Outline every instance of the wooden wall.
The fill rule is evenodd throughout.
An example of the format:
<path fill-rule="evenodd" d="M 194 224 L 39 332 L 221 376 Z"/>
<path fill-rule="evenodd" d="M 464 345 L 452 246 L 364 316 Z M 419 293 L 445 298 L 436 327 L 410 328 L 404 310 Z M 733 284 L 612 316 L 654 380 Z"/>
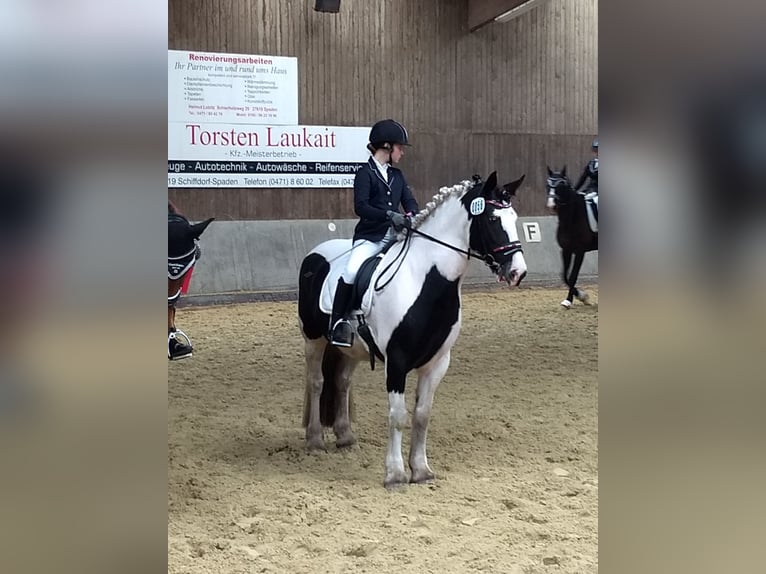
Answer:
<path fill-rule="evenodd" d="M 570 172 L 579 172 L 590 157 L 590 140 L 597 131 L 597 0 L 552 0 L 507 23 L 491 23 L 475 32 L 468 32 L 467 0 L 342 0 L 339 15 L 315 13 L 312 0 L 169 0 L 169 49 L 289 56 L 298 57 L 300 124 L 369 126 L 380 118 L 393 117 L 407 126 L 413 145 L 400 165 L 421 204 L 442 185 L 449 185 L 476 173 L 486 175 L 495 168 L 503 182 L 528 174 L 516 205 L 520 215 L 545 214 L 544 166 L 568 163 Z M 215 215 L 220 219 L 302 219 L 353 218 L 352 189 L 169 189 L 169 197 L 194 219 Z"/>

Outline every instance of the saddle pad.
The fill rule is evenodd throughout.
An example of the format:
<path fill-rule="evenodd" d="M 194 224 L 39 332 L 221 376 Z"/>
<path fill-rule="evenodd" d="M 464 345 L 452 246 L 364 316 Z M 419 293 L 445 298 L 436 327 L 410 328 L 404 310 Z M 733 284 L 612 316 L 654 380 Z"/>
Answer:
<path fill-rule="evenodd" d="M 594 233 L 598 233 L 598 221 L 596 216 L 594 212 L 594 203 L 596 211 L 598 208 L 598 195 L 596 194 L 591 195 L 587 195 L 585 203 L 586 203 L 586 210 L 588 218 L 589 225 L 591 229 Z"/>
<path fill-rule="evenodd" d="M 327 241 L 314 251 L 325 257 L 330 263 L 330 270 L 322 285 L 319 301 L 319 307 L 322 312 L 328 314 L 332 313 L 333 300 L 338 281 L 346 267 L 351 254 L 352 240 L 337 240 Z M 371 307 L 374 289 L 367 289 L 362 298 L 360 309 L 354 309 L 367 315 Z M 370 284 L 374 286 L 374 282 L 381 270 L 381 265 L 373 272 Z"/>
<path fill-rule="evenodd" d="M 193 250 L 179 257 L 168 257 L 168 278 L 171 280 L 176 280 L 183 276 L 187 271 L 191 269 L 196 262 L 197 258 L 197 251 L 196 242 Z"/>

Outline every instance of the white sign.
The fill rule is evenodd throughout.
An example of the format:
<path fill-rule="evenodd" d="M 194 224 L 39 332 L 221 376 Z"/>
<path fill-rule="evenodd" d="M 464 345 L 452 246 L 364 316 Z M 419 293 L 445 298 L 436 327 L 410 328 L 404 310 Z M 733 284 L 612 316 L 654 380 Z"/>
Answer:
<path fill-rule="evenodd" d="M 190 122 L 168 124 L 168 187 L 352 187 L 355 174 L 368 160 L 369 154 L 366 148 L 369 132 L 368 127 L 251 125 Z"/>
<path fill-rule="evenodd" d="M 168 55 L 168 122 L 203 121 L 209 123 L 235 123 L 281 125 L 298 125 L 298 84 L 297 57 L 284 57 L 169 50 Z"/>
<path fill-rule="evenodd" d="M 541 242 L 541 234 L 538 222 L 523 222 L 522 225 L 525 239 L 527 243 L 537 242 Z"/>

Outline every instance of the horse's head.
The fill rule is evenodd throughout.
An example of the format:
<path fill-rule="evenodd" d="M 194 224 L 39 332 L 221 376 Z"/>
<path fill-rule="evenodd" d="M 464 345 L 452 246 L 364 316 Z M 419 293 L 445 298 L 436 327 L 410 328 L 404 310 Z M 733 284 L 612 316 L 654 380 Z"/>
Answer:
<path fill-rule="evenodd" d="M 547 193 L 547 208 L 554 209 L 562 205 L 566 205 L 571 199 L 574 193 L 574 190 L 566 172 L 566 166 L 564 166 L 561 171 L 553 171 L 547 166 L 548 177 L 546 181 Z"/>
<path fill-rule="evenodd" d="M 470 247 L 484 257 L 485 261 L 498 276 L 498 280 L 506 280 L 510 286 L 517 286 L 525 276 L 527 269 L 516 227 L 517 215 L 512 206 L 512 199 L 525 177 L 498 187 L 496 172 L 493 172 L 486 181 L 482 182 L 480 178 L 474 177 L 474 187 L 464 195 L 461 201 L 469 214 L 470 222 Z"/>
<path fill-rule="evenodd" d="M 215 218 L 210 218 L 206 220 L 192 225 L 185 217 L 177 213 L 173 214 L 169 213 L 168 220 L 168 257 L 180 257 L 195 250 L 196 242 L 208 226 Z"/>

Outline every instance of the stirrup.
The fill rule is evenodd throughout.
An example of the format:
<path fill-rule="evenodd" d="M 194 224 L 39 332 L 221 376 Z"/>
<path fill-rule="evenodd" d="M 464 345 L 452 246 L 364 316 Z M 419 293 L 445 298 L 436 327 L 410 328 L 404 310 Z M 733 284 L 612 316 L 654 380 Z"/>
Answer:
<path fill-rule="evenodd" d="M 181 330 L 176 329 L 168 334 L 168 360 L 176 360 L 191 357 L 193 348 L 190 338 Z M 188 349 L 179 354 L 175 355 L 171 352 L 171 348 L 177 348 L 179 347 L 187 347 Z M 175 347 L 173 344 L 175 341 Z"/>
<path fill-rule="evenodd" d="M 336 321 L 332 328 L 329 339 L 331 345 L 341 347 L 352 347 L 354 340 L 354 332 L 352 327 L 350 321 L 344 318 L 341 318 Z M 336 337 L 336 333 L 339 329 L 343 329 L 345 327 L 347 330 L 347 338 Z"/>

